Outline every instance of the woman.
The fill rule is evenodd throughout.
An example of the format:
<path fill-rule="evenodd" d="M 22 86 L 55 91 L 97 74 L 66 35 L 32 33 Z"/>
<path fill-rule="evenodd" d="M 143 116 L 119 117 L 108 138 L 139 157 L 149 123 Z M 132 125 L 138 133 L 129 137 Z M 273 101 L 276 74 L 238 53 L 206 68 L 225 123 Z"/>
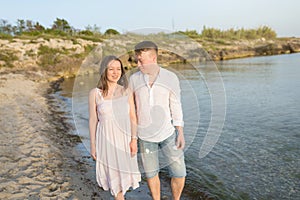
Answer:
<path fill-rule="evenodd" d="M 137 160 L 137 155 L 136 116 L 134 102 L 131 93 L 127 87 L 128 83 L 125 75 L 125 71 L 120 60 L 114 56 L 107 56 L 101 61 L 100 72 L 100 79 L 97 87 L 91 90 L 89 96 L 89 125 L 91 149 L 91 156 L 96 162 L 96 175 L 99 186 L 106 190 L 110 190 L 115 199 L 124 199 L 125 192 L 131 187 L 134 189 L 138 187 L 141 177 L 138 167 Z"/>

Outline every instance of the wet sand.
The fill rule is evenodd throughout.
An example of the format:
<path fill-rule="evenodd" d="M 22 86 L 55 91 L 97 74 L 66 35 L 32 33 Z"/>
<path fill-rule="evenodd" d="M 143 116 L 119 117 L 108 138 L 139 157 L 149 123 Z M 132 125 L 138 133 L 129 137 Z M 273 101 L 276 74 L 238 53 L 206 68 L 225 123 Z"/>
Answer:
<path fill-rule="evenodd" d="M 23 72 L 15 73 L 0 71 L 0 136 L 1 140 L 0 149 L 0 160 L 1 164 L 0 173 L 0 199 L 113 199 L 109 192 L 103 190 L 97 186 L 95 176 L 95 164 L 92 160 L 83 146 L 79 137 L 73 134 L 74 130 L 74 126 L 68 122 L 56 101 L 51 96 L 51 90 L 47 81 L 42 74 L 36 74 L 34 75 Z M 142 181 L 139 188 L 133 191 L 128 191 L 126 195 L 126 199 L 151 199 L 146 182 Z M 162 181 L 162 195 L 163 199 L 171 199 L 171 194 L 169 186 L 166 182 Z M 182 199 L 188 199 L 186 196 Z"/>

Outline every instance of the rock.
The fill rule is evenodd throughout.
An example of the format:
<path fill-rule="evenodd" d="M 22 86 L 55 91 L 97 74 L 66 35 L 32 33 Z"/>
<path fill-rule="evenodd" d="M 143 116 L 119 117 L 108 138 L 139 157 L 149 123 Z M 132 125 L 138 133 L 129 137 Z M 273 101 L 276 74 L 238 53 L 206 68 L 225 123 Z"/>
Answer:
<path fill-rule="evenodd" d="M 58 189 L 58 185 L 56 183 L 52 183 L 52 184 L 48 186 L 49 191 L 52 192 L 57 190 Z"/>
<path fill-rule="evenodd" d="M 294 42 L 292 39 L 292 41 L 288 43 L 288 48 L 289 48 L 291 53 L 296 53 L 300 52 L 300 41 L 295 40 Z"/>

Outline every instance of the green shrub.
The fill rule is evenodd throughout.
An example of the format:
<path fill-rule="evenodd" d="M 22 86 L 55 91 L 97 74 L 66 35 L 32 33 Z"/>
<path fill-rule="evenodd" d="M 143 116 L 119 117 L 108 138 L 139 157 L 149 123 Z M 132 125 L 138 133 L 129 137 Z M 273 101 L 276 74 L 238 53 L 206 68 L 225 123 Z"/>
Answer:
<path fill-rule="evenodd" d="M 84 30 L 77 33 L 80 35 L 84 35 L 89 36 L 95 35 L 94 34 L 92 31 L 88 30 Z"/>
<path fill-rule="evenodd" d="M 41 45 L 38 50 L 38 56 L 40 56 L 39 61 L 40 61 L 39 63 L 42 67 L 46 67 L 50 65 L 52 66 L 58 63 L 60 56 L 63 52 L 61 50 L 48 47 L 48 46 Z"/>
<path fill-rule="evenodd" d="M 120 34 L 117 30 L 113 29 L 107 29 L 104 34 L 105 35 L 119 35 Z"/>
<path fill-rule="evenodd" d="M 15 54 L 15 52 L 10 51 L 6 50 L 4 53 L 4 51 L 0 51 L 0 60 L 5 62 L 6 65 L 4 66 L 9 67 L 11 68 L 14 67 L 13 62 L 17 60 L 18 60 L 18 58 Z"/>
<path fill-rule="evenodd" d="M 55 36 L 66 36 L 69 35 L 65 32 L 61 30 L 55 29 L 47 29 L 46 28 L 45 33 L 48 34 Z"/>
<path fill-rule="evenodd" d="M 9 34 L 4 33 L 0 33 L 0 39 L 11 39 L 14 37 Z"/>
<path fill-rule="evenodd" d="M 28 32 L 23 32 L 22 35 L 31 36 L 38 36 L 43 34 L 43 32 L 39 31 L 32 31 Z"/>

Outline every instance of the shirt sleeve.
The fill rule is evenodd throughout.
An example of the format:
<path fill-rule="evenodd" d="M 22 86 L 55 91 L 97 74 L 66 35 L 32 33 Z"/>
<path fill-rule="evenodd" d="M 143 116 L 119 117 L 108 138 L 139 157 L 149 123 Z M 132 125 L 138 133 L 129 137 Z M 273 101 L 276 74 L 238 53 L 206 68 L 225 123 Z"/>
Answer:
<path fill-rule="evenodd" d="M 133 76 L 132 74 L 129 78 L 129 82 L 128 86 L 131 91 L 134 91 L 134 85 L 133 80 Z"/>
<path fill-rule="evenodd" d="M 184 125 L 182 108 L 181 101 L 181 93 L 179 81 L 176 75 L 174 77 L 174 81 L 173 79 L 172 84 L 170 95 L 170 107 L 171 115 L 173 123 L 174 126 L 178 126 L 183 127 Z"/>

